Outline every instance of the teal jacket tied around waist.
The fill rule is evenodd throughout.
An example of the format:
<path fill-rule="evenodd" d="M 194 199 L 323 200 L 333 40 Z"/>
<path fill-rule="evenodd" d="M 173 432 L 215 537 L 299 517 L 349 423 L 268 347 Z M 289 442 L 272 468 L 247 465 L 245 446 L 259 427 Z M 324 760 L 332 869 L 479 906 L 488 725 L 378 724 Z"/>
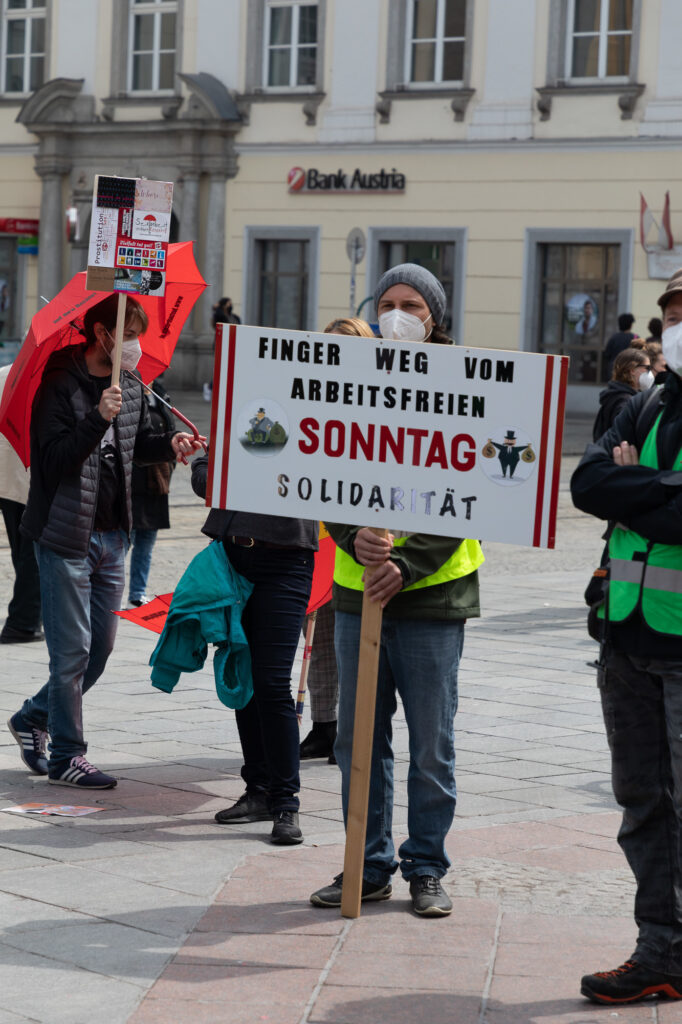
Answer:
<path fill-rule="evenodd" d="M 221 543 L 215 541 L 192 559 L 175 590 L 164 628 L 150 659 L 152 685 L 166 692 L 172 692 L 182 672 L 193 672 L 202 668 L 206 659 L 208 643 L 217 645 L 213 661 L 216 689 L 220 702 L 233 709 L 241 709 L 247 704 L 253 693 L 250 651 L 241 620 L 244 608 L 254 586 L 234 570 Z"/>

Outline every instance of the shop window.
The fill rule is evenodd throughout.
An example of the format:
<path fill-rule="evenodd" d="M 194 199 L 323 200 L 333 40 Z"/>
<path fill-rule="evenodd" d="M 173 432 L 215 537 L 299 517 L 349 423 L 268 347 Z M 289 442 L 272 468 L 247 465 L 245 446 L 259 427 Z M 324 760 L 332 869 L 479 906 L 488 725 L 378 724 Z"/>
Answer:
<path fill-rule="evenodd" d="M 176 64 L 178 9 L 177 0 L 129 0 L 129 15 L 128 92 L 169 92 L 174 90 Z"/>
<path fill-rule="evenodd" d="M 271 0 L 266 7 L 264 84 L 269 88 L 287 89 L 305 87 L 315 87 L 317 81 L 318 3 L 288 3 Z"/>
<path fill-rule="evenodd" d="M 607 369 L 603 354 L 607 339 L 617 328 L 619 286 L 621 278 L 621 246 L 617 244 L 567 244 L 549 243 L 539 245 L 537 255 L 539 276 L 536 351 L 543 353 L 570 356 L 569 382 L 576 384 L 598 384 L 606 379 Z"/>
<path fill-rule="evenodd" d="M 307 329 L 309 262 L 309 244 L 305 239 L 262 239 L 257 242 L 257 296 L 257 323 L 263 326 L 299 330 Z"/>
<path fill-rule="evenodd" d="M 567 42 L 567 72 L 569 78 L 579 80 L 627 79 L 630 74 L 633 33 L 633 14 L 634 0 L 570 0 L 568 5 Z"/>
<path fill-rule="evenodd" d="M 3 20 L 2 37 L 3 93 L 28 94 L 41 86 L 45 80 L 46 40 L 46 0 L 3 0 L 2 5 Z"/>
<path fill-rule="evenodd" d="M 463 83 L 465 76 L 465 64 L 467 0 L 408 0 L 408 32 L 405 80 L 411 84 Z"/>

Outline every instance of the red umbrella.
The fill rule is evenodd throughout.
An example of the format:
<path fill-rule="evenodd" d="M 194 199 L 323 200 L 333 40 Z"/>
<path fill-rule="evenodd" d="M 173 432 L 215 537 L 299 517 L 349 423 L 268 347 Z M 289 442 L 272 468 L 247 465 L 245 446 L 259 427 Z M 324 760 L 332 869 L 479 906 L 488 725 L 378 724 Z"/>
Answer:
<path fill-rule="evenodd" d="M 8 376 L 0 405 L 0 429 L 27 467 L 30 460 L 30 443 L 29 432 L 32 403 L 48 358 L 58 349 L 83 342 L 81 331 L 83 314 L 91 307 L 105 299 L 110 293 L 86 290 L 86 273 L 78 274 L 59 292 L 57 296 L 33 316 L 30 328 Z M 168 367 L 179 335 L 194 304 L 206 286 L 194 260 L 192 241 L 169 245 L 165 296 L 135 296 L 144 308 L 149 318 L 148 330 L 139 338 L 143 354 L 136 370 L 147 384 Z"/>

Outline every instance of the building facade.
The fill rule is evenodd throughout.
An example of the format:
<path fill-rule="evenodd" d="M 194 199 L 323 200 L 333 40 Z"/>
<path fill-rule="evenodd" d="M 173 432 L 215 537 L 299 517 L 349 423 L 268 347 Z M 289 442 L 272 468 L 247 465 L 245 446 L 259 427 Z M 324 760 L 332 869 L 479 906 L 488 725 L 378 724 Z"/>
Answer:
<path fill-rule="evenodd" d="M 675 0 L 523 0 L 1 0 L 0 137 L 0 284 L 1 357 L 10 358 L 42 296 L 49 298 L 85 263 L 94 173 L 130 175 L 175 181 L 173 237 L 196 240 L 197 261 L 210 286 L 181 339 L 168 379 L 189 386 L 211 377 L 211 303 L 228 294 L 244 322 L 314 331 L 351 308 L 372 320 L 371 289 L 382 270 L 403 259 L 424 263 L 444 281 L 449 299 L 448 327 L 459 345 L 570 354 L 569 409 L 593 411 L 605 371 L 601 352 L 620 312 L 632 310 L 642 336 L 667 273 L 682 263 L 682 249 L 647 254 L 639 243 L 641 192 L 659 221 L 666 191 L 670 191 L 672 240 L 681 231 L 682 70 L 677 51 L 682 35 L 682 3 Z M 78 209 L 80 237 L 67 242 L 63 225 L 66 207 Z M 40 221 L 38 254 L 26 243 Z"/>

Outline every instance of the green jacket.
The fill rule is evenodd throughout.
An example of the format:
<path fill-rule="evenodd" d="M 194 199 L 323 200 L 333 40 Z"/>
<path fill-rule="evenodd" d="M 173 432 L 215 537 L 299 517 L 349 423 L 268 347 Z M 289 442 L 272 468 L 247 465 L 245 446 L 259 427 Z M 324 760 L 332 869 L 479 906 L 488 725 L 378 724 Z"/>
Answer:
<path fill-rule="evenodd" d="M 466 576 L 440 584 L 397 593 L 384 608 L 384 617 L 397 619 L 458 620 L 480 616 L 478 571 Z M 460 539 L 415 533 L 409 536 L 404 545 L 394 548 L 390 556 L 400 569 L 405 587 L 432 574 L 446 562 L 461 543 Z M 333 606 L 336 610 L 361 614 L 363 592 L 341 586 L 335 582 L 333 588 Z M 360 527 L 326 522 L 327 529 L 338 546 L 354 558 L 354 539 Z"/>

